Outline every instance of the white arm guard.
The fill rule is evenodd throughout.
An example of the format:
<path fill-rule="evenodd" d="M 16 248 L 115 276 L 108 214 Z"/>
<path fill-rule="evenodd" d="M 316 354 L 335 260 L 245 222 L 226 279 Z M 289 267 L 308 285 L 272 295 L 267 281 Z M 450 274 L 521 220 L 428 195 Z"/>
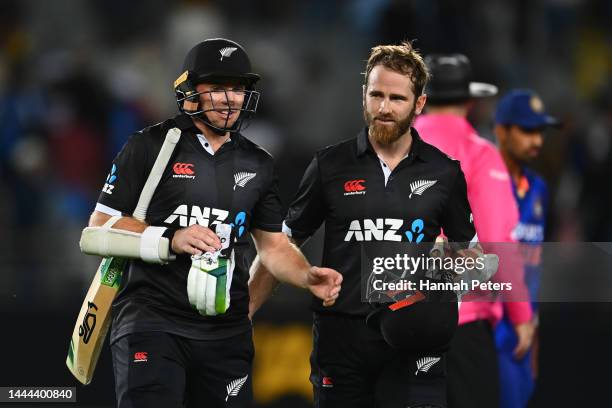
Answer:
<path fill-rule="evenodd" d="M 115 216 L 110 218 L 102 227 L 88 227 L 83 230 L 80 241 L 80 248 L 83 253 L 94 255 L 141 259 L 146 262 L 162 264 L 175 259 L 175 255 L 171 253 L 169 240 L 162 235 L 167 228 L 161 227 L 147 227 L 143 233 L 138 233 L 130 231 L 110 228 L 121 217 Z"/>

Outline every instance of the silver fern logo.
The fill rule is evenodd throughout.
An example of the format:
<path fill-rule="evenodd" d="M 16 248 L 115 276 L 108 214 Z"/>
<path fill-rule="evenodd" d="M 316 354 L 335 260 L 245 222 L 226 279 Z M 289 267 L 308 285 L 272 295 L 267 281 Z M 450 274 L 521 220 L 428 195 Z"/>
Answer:
<path fill-rule="evenodd" d="M 235 183 L 233 188 L 235 191 L 237 186 L 244 187 L 251 180 L 256 176 L 256 173 L 243 172 L 239 172 L 234 175 Z"/>
<path fill-rule="evenodd" d="M 238 49 L 235 47 L 226 47 L 219 50 L 219 51 L 221 55 L 220 61 L 222 61 L 224 57 L 228 58 L 229 57 L 233 54 L 232 53 L 236 51 Z"/>
<path fill-rule="evenodd" d="M 424 357 L 416 361 L 417 369 L 415 372 L 415 375 L 418 375 L 419 372 L 423 372 L 427 373 L 431 367 L 440 361 L 440 357 Z"/>
<path fill-rule="evenodd" d="M 236 379 L 232 381 L 226 386 L 227 394 L 225 401 L 227 402 L 229 397 L 232 396 L 237 396 L 240 391 L 242 387 L 245 383 L 248 377 L 248 374 L 244 376 L 244 377 Z"/>
<path fill-rule="evenodd" d="M 410 184 L 411 194 L 410 193 L 409 198 L 410 200 L 413 194 L 419 195 L 422 195 L 424 191 L 431 187 L 432 186 L 437 183 L 437 180 L 417 180 L 419 181 L 415 181 Z"/>

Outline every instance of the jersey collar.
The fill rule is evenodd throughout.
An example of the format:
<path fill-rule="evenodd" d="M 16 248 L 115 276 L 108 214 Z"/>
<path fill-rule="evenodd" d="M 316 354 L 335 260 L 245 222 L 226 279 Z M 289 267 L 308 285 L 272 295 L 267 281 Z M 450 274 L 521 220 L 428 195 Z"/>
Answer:
<path fill-rule="evenodd" d="M 195 125 L 191 117 L 185 114 L 179 114 L 173 117 L 177 127 L 183 132 L 187 132 L 192 133 L 197 136 L 201 134 L 201 132 Z M 224 149 L 235 148 L 238 144 L 241 136 L 238 132 L 234 132 L 230 134 L 230 138 L 224 143 Z"/>
<path fill-rule="evenodd" d="M 408 155 L 409 161 L 412 161 L 417 158 L 424 161 L 427 160 L 425 152 L 423 148 L 424 142 L 414 127 L 411 127 L 410 130 L 413 141 L 410 151 Z M 375 155 L 376 154 L 368 138 L 368 127 L 364 127 L 357 137 L 357 155 L 361 156 L 369 152 Z"/>

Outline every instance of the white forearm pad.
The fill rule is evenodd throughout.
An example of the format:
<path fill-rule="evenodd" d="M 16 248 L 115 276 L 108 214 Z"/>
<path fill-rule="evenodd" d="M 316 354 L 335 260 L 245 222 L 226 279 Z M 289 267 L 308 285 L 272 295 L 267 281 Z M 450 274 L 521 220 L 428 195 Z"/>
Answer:
<path fill-rule="evenodd" d="M 141 259 L 147 262 L 154 263 L 165 263 L 175 259 L 175 255 L 171 254 L 169 240 L 161 236 L 166 229 L 162 227 L 148 227 L 142 234 L 130 231 L 103 227 L 87 227 L 82 232 L 80 243 L 81 252 L 92 255 L 110 256 L 137 259 Z"/>

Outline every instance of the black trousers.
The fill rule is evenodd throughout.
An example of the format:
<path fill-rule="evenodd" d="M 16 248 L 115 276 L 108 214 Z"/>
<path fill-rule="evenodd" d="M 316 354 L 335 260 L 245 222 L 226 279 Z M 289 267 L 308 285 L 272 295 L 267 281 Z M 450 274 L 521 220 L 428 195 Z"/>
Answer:
<path fill-rule="evenodd" d="M 446 407 L 446 374 L 444 353 L 429 353 L 411 354 L 395 350 L 386 343 L 380 334 L 366 326 L 364 318 L 350 317 L 335 315 L 315 315 L 313 330 L 314 347 L 311 357 L 311 374 L 310 379 L 314 389 L 315 407 L 320 408 L 340 407 L 361 408 L 381 407 L 385 408 Z"/>
<path fill-rule="evenodd" d="M 499 406 L 499 376 L 496 350 L 491 325 L 487 320 L 479 320 L 459 326 L 452 341 L 447 356 L 448 384 L 448 408 L 495 408 Z"/>
<path fill-rule="evenodd" d="M 162 332 L 152 332 L 136 333 L 122 337 L 111 345 L 113 360 L 118 408 L 153 408 L 204 407 L 208 408 L 225 407 L 252 407 L 251 369 L 254 352 L 252 337 L 253 332 L 249 331 L 226 339 L 214 340 L 194 340 Z"/>

